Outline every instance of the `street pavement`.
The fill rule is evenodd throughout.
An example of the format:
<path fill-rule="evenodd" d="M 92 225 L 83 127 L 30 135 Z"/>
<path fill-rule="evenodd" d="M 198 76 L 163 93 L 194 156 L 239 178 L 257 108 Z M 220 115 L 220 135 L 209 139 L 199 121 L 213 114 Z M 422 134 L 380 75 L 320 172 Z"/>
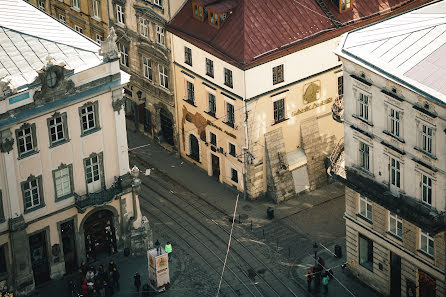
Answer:
<path fill-rule="evenodd" d="M 305 273 L 314 263 L 314 255 L 311 248 L 314 242 L 318 243 L 318 255 L 324 259 L 327 268 L 332 268 L 334 276 L 330 281 L 328 294 L 324 294 L 322 287 L 320 291 L 313 287 L 309 296 L 381 296 L 362 283 L 348 272 L 348 268 L 343 272 L 340 266 L 345 262 L 345 223 L 343 217 L 345 205 L 343 185 L 333 183 L 312 192 L 302 195 L 278 205 L 264 198 L 254 201 L 245 201 L 241 193 L 209 176 L 204 170 L 178 157 L 177 152 L 169 152 L 148 138 L 128 130 L 128 141 L 130 160 L 130 167 L 137 164 L 143 172 L 148 168 L 144 168 L 137 159 L 140 158 L 150 163 L 150 168 L 154 173 L 158 170 L 189 190 L 204 199 L 229 216 L 233 213 L 237 194 L 241 194 L 237 213 L 241 215 L 241 225 L 261 242 L 268 247 L 279 265 L 288 267 L 289 276 L 301 281 L 303 288 L 307 286 Z M 216 296 L 213 288 L 201 291 L 203 278 L 195 259 L 190 258 L 187 250 L 174 246 L 176 254 L 170 264 L 171 284 L 169 291 L 163 293 L 164 296 Z M 125 257 L 121 251 L 112 256 L 121 271 L 121 291 L 113 296 L 137 296 L 133 284 L 133 275 L 137 271 L 141 274 L 143 284 L 147 282 L 147 257 Z M 45 296 L 68 296 L 61 293 L 66 291 L 67 276 L 61 280 L 53 280 L 36 290 L 36 295 Z M 158 237 L 163 245 L 169 239 L 160 226 L 152 226 L 155 241 Z M 275 219 L 269 220 L 266 216 L 266 207 L 275 207 Z M 343 258 L 333 257 L 335 244 L 342 246 Z M 104 258 L 103 264 L 108 263 L 108 258 Z M 271 236 L 279 234 L 284 236 Z"/>

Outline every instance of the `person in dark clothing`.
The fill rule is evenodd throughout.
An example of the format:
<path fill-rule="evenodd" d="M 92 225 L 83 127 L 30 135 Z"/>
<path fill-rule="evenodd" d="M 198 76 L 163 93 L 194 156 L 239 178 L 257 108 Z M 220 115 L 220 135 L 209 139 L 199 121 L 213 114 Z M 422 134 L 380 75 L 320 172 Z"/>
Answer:
<path fill-rule="evenodd" d="M 105 297 L 111 297 L 113 293 L 112 289 L 108 282 L 106 281 L 104 281 L 103 284 L 104 287 Z"/>
<path fill-rule="evenodd" d="M 136 288 L 137 292 L 139 292 L 141 284 L 141 278 L 139 273 L 137 271 L 134 276 L 134 284 Z"/>
<path fill-rule="evenodd" d="M 115 264 L 113 259 L 112 258 L 109 262 L 108 268 L 108 272 L 111 273 L 115 267 L 116 268 L 117 268 L 116 264 Z"/>
<path fill-rule="evenodd" d="M 312 272 L 311 274 L 311 270 L 310 268 L 307 272 L 306 276 L 307 280 L 307 288 L 310 293 L 311 291 L 311 284 L 313 277 Z"/>
<path fill-rule="evenodd" d="M 115 287 L 116 285 L 117 290 L 120 290 L 119 280 L 120 276 L 119 272 L 116 267 L 114 267 L 112 273 L 113 287 Z"/>

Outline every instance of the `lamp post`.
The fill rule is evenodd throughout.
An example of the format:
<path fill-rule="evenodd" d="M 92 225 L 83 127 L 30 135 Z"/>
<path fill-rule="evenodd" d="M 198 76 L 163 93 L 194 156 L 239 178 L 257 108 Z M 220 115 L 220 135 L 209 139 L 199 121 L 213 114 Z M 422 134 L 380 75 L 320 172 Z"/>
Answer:
<path fill-rule="evenodd" d="M 313 245 L 314 254 L 315 264 L 315 268 L 317 265 L 317 256 L 318 248 L 318 244 L 315 242 Z"/>

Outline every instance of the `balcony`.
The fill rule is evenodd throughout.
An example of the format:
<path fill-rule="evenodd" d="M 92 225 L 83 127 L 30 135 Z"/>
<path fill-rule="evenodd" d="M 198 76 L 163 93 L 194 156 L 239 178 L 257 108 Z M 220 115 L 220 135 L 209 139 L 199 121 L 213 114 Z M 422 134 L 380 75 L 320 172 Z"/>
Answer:
<path fill-rule="evenodd" d="M 334 120 L 340 123 L 343 123 L 344 121 L 344 110 L 343 95 L 339 95 L 341 96 L 336 97 L 332 106 L 332 116 Z"/>
<path fill-rule="evenodd" d="M 330 157 L 330 166 L 327 172 L 338 181 L 348 187 L 387 209 L 431 234 L 435 234 L 446 231 L 446 213 L 437 210 L 426 205 L 414 197 L 402 194 L 396 198 L 389 190 L 388 186 L 375 180 L 371 176 L 367 176 L 354 167 L 345 167 L 343 143 L 338 143 Z"/>

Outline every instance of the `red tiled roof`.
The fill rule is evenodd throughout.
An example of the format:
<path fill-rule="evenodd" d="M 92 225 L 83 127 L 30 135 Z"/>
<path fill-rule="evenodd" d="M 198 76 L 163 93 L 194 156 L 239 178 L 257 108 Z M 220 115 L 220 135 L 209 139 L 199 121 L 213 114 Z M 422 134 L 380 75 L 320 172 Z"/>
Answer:
<path fill-rule="evenodd" d="M 192 0 L 188 1 L 168 25 L 168 30 L 201 48 L 240 68 L 246 68 L 273 58 L 334 37 L 354 28 L 350 26 L 341 27 L 336 29 L 333 24 L 314 0 L 226 0 L 214 1 L 213 5 L 219 3 L 236 2 L 237 6 L 233 8 L 231 13 L 218 29 L 208 24 L 207 18 L 203 23 L 193 17 L 191 6 Z M 337 19 L 343 23 L 374 14 L 378 15 L 360 23 L 364 25 L 382 18 L 378 13 L 391 12 L 386 8 L 407 4 L 404 8 L 418 6 L 431 0 L 354 0 L 354 5 L 351 11 L 340 14 L 330 0 L 323 0 Z"/>
<path fill-rule="evenodd" d="M 237 6 L 237 1 L 235 0 L 225 0 L 227 1 L 218 2 L 205 7 L 212 10 L 218 13 L 222 13 L 230 11 Z"/>

